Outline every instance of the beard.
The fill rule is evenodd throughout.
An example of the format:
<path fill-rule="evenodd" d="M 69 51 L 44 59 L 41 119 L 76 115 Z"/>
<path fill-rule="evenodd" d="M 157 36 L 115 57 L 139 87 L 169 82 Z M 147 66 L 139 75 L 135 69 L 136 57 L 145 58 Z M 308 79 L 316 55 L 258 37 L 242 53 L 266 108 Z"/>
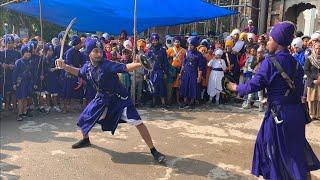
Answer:
<path fill-rule="evenodd" d="M 96 65 L 101 63 L 103 59 L 102 57 L 90 57 L 90 60 L 93 65 Z"/>

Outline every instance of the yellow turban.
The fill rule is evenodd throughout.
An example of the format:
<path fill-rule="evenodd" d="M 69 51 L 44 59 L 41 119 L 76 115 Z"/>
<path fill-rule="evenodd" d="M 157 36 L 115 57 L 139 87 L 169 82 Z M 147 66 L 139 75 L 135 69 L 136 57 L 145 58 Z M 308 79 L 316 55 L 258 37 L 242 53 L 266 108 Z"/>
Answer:
<path fill-rule="evenodd" d="M 137 47 L 141 47 L 145 48 L 146 46 L 146 41 L 143 39 L 139 39 L 137 42 Z"/>
<path fill-rule="evenodd" d="M 239 37 L 239 39 L 243 41 L 247 41 L 247 34 L 248 33 L 242 32 Z"/>
<path fill-rule="evenodd" d="M 234 45 L 234 44 L 233 40 L 226 40 L 225 45 L 227 47 L 233 47 Z"/>

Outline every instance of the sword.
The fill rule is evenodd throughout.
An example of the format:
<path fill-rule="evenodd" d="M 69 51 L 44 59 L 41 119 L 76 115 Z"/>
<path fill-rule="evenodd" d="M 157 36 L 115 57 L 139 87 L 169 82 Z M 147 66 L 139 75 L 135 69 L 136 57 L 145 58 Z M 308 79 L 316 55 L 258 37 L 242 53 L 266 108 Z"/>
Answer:
<path fill-rule="evenodd" d="M 76 18 L 75 18 L 71 20 L 65 31 L 65 33 L 61 42 L 60 54 L 59 59 L 62 60 L 63 60 L 62 56 L 63 58 L 64 47 L 66 39 L 67 36 L 72 26 L 76 21 Z M 57 62 L 55 62 L 55 63 L 58 68 L 57 63 Z"/>
<path fill-rule="evenodd" d="M 275 112 L 271 107 L 270 109 L 271 113 L 274 120 L 276 124 L 280 124 L 284 121 L 283 120 L 279 120 L 279 118 L 278 118 L 276 113 Z"/>

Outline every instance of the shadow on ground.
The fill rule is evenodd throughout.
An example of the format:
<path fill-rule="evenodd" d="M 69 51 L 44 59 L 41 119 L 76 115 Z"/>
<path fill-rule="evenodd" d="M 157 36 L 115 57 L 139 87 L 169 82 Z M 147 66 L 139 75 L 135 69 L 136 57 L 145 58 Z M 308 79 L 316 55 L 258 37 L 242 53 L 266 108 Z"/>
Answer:
<path fill-rule="evenodd" d="M 219 167 L 204 161 L 199 160 L 190 158 L 186 158 L 167 155 L 167 162 L 163 166 L 169 168 L 173 169 L 174 174 L 183 175 L 192 175 L 204 177 L 208 177 L 210 179 L 218 179 L 223 177 L 223 179 L 248 179 L 248 177 L 230 172 L 223 169 Z M 118 152 L 96 145 L 92 145 L 91 147 L 102 152 L 106 153 L 111 156 L 111 160 L 115 163 L 120 164 L 125 164 L 146 165 L 155 165 L 151 155 L 147 153 L 143 152 L 128 152 L 124 153 Z M 215 174 L 211 175 L 213 177 L 210 177 L 210 173 L 207 173 L 213 170 Z M 177 159 L 181 159 L 178 162 Z M 162 165 L 158 164 L 160 167 Z"/>

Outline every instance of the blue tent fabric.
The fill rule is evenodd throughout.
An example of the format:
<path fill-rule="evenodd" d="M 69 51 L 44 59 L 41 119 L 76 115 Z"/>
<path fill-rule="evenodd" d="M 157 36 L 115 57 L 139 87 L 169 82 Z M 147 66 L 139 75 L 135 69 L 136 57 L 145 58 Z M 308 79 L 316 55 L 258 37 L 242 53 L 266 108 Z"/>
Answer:
<path fill-rule="evenodd" d="M 111 34 L 119 34 L 121 30 L 126 30 L 130 35 L 133 31 L 133 18 L 134 0 L 42 0 L 42 9 L 43 19 L 52 23 L 66 27 L 70 20 L 76 17 L 77 21 L 74 25 L 72 29 L 84 32 L 93 32 L 91 31 L 107 32 Z M 190 0 L 186 1 L 176 0 L 137 0 L 137 31 L 140 32 L 152 27 L 168 26 L 205 20 L 236 14 L 237 12 L 213 5 L 200 0 Z M 39 4 L 38 0 L 29 0 L 31 1 L 8 5 L 6 8 L 28 15 L 36 17 L 39 17 Z"/>

